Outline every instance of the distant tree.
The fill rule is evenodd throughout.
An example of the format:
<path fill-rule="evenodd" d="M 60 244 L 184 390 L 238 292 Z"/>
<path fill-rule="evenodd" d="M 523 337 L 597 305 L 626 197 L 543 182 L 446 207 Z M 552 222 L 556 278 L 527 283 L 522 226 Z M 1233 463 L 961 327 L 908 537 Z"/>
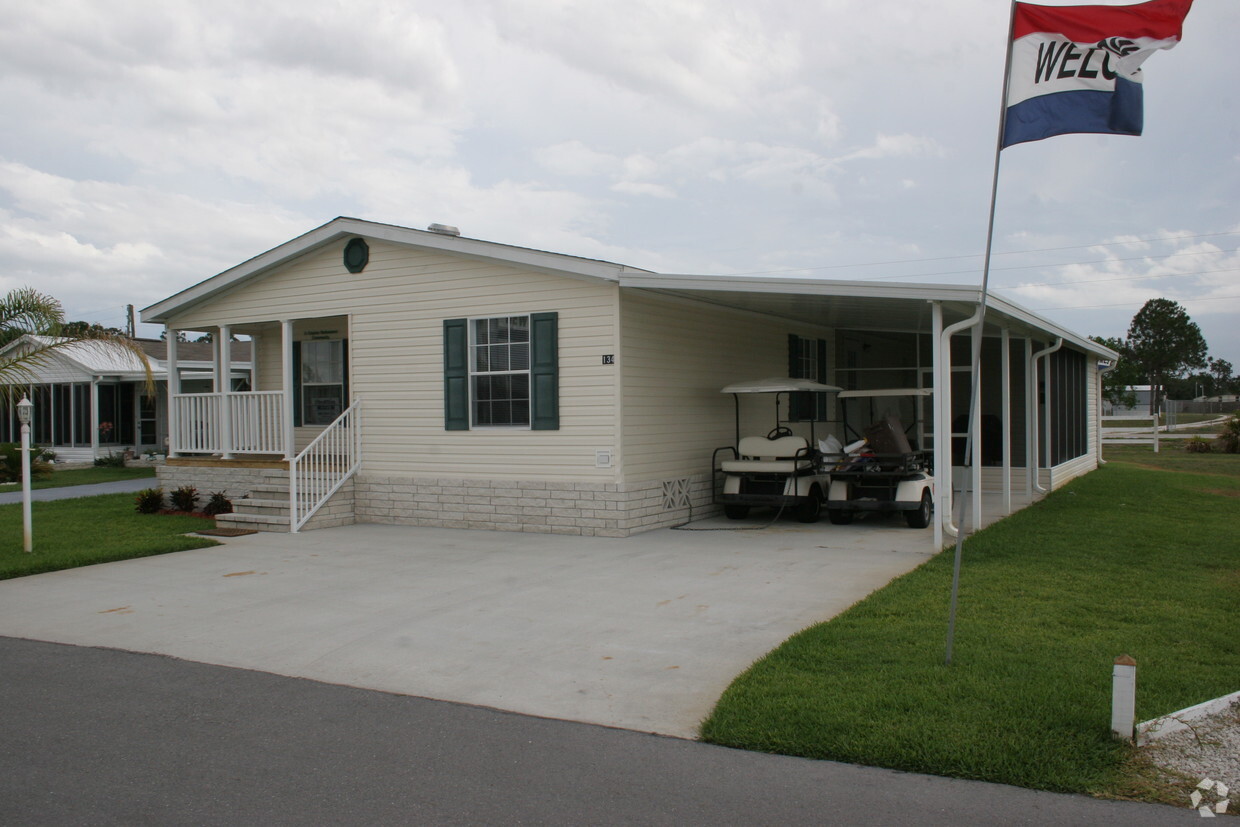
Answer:
<path fill-rule="evenodd" d="M 123 331 L 117 328 L 105 327 L 96 323 L 91 323 L 84 321 L 71 321 L 63 324 L 61 328 L 61 335 L 69 337 L 86 337 L 97 338 L 102 335 L 120 336 L 125 335 Z"/>
<path fill-rule="evenodd" d="M 187 334 L 183 331 L 177 331 L 177 335 L 176 338 L 177 342 L 188 342 Z M 166 328 L 160 332 L 160 340 L 166 340 L 167 332 Z"/>
<path fill-rule="evenodd" d="M 1208 369 L 1215 382 L 1212 394 L 1223 394 L 1229 392 L 1233 384 L 1233 365 L 1229 361 L 1219 358 L 1209 358 L 1208 363 Z"/>
<path fill-rule="evenodd" d="M 1115 369 L 1103 374 L 1103 396 L 1114 408 L 1133 408 L 1136 404 L 1136 394 L 1130 390 L 1131 386 L 1144 383 L 1144 377 L 1134 363 L 1123 356 L 1126 346 L 1124 340 L 1114 337 L 1104 337 L 1094 336 L 1090 338 L 1122 355 Z"/>
<path fill-rule="evenodd" d="M 1156 413 L 1163 389 L 1169 380 L 1181 377 L 1192 369 L 1206 367 L 1207 346 L 1199 328 L 1178 303 L 1164 298 L 1150 299 L 1134 317 L 1128 330 L 1123 355 L 1132 361 L 1145 375 L 1151 387 L 1150 413 Z"/>

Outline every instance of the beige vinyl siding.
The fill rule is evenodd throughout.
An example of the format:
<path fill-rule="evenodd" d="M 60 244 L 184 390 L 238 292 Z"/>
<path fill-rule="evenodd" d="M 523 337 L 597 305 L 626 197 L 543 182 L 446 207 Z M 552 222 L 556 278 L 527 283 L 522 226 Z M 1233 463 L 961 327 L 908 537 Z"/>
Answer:
<path fill-rule="evenodd" d="M 721 388 L 736 381 L 788 376 L 788 334 L 825 339 L 833 346 L 834 334 L 825 328 L 813 329 L 772 318 L 685 300 L 669 299 L 634 291 L 625 291 L 620 302 L 624 341 L 619 361 L 623 371 L 623 468 L 625 482 L 676 478 L 710 471 L 712 451 L 721 446 L 735 444 L 735 410 L 732 396 L 720 393 Z M 765 393 L 741 400 L 742 435 L 766 434 L 775 424 L 774 398 Z M 794 430 L 808 436 L 808 425 L 796 424 Z M 826 426 L 817 427 L 817 436 L 826 436 Z"/>
<path fill-rule="evenodd" d="M 616 451 L 614 366 L 602 366 L 602 354 L 616 353 L 614 315 L 618 287 L 606 282 L 553 275 L 371 240 L 369 265 L 361 274 L 348 274 L 340 260 L 345 240 L 307 255 L 176 318 L 175 327 L 234 325 L 243 333 L 245 324 L 263 324 L 259 347 L 259 386 L 270 391 L 282 387 L 280 328 L 264 324 L 283 319 L 321 319 L 348 316 L 351 395 L 363 399 L 363 463 L 366 473 L 434 477 L 612 482 L 617 470 L 595 468 L 595 450 Z M 524 314 L 557 311 L 559 327 L 560 430 L 502 429 L 444 431 L 442 322 L 446 319 Z M 310 322 L 296 325 L 297 330 L 314 328 Z"/>

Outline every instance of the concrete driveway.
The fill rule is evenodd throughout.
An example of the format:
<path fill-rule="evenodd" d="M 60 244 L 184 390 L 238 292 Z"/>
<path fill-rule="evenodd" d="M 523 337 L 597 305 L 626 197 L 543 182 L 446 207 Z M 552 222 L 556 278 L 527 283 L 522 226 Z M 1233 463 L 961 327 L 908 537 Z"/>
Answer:
<path fill-rule="evenodd" d="M 689 738 L 735 675 L 793 633 L 834 615 L 931 556 L 928 532 L 900 528 L 902 521 L 834 526 L 782 523 L 762 531 L 655 531 L 622 540 L 361 524 L 291 535 L 263 534 L 230 539 L 218 547 L 0 581 L 0 635 L 169 655 L 189 660 Z"/>

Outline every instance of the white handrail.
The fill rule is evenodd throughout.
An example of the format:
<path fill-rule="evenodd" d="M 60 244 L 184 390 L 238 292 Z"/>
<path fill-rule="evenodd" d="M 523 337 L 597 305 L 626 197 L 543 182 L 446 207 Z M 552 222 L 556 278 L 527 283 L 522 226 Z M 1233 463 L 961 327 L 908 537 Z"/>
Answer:
<path fill-rule="evenodd" d="M 356 471 L 360 463 L 360 418 L 361 399 L 357 400 L 290 461 L 290 532 L 296 533 Z"/>

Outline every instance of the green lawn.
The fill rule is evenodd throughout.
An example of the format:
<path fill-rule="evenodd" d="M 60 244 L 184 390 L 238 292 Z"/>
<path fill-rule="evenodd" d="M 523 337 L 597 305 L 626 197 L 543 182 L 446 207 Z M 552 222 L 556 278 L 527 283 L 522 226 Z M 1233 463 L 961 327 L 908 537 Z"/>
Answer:
<path fill-rule="evenodd" d="M 216 545 L 215 541 L 205 538 L 182 536 L 188 532 L 214 527 L 214 520 L 178 516 L 137 514 L 134 509 L 134 494 L 114 494 L 32 504 L 33 541 L 34 551 L 28 555 L 22 551 L 22 513 L 20 504 L 0 506 L 0 580 L 43 572 Z"/>
<path fill-rule="evenodd" d="M 1111 666 L 1116 655 L 1131 654 L 1138 662 L 1138 719 L 1151 718 L 1237 690 L 1240 660 L 1235 618 L 1240 616 L 1240 543 L 1235 532 L 1240 483 L 1240 456 L 1190 455 L 1123 446 L 1109 453 L 1112 463 L 969 539 L 965 546 L 954 664 L 943 665 L 952 552 L 944 552 L 831 621 L 804 630 L 759 661 L 732 684 L 702 728 L 704 740 L 731 746 L 1053 790 L 1116 795 L 1154 795 L 1134 777 L 1134 751 L 1109 735 Z"/>
<path fill-rule="evenodd" d="M 142 478 L 155 478 L 155 468 L 134 468 L 90 467 L 77 469 L 55 469 L 47 479 L 33 481 L 31 485 L 32 490 L 90 484 Z M 19 483 L 0 483 L 0 492 L 21 491 Z"/>

